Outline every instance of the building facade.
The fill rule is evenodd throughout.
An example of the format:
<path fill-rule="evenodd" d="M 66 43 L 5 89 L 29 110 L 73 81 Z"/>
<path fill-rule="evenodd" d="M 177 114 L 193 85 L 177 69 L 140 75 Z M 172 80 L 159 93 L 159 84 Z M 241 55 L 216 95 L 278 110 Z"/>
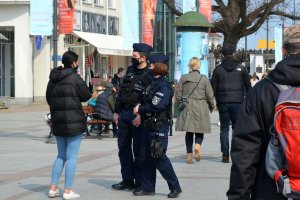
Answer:
<path fill-rule="evenodd" d="M 0 32 L 5 38 L 0 37 L 0 108 L 3 102 L 8 105 L 13 104 L 30 104 L 34 102 L 45 102 L 45 94 L 50 72 L 53 67 L 53 48 L 51 36 L 42 36 L 41 42 L 37 42 L 37 36 L 30 36 L 30 0 L 2 0 L 0 3 Z M 91 81 L 91 69 L 97 78 L 96 84 L 106 79 L 108 75 L 113 75 L 119 67 L 127 67 L 130 60 L 131 52 L 131 48 L 124 46 L 125 40 L 122 34 L 122 5 L 121 0 L 75 0 L 75 12 L 74 29 L 73 33 L 65 35 L 60 33 L 58 41 L 58 66 L 61 65 L 61 58 L 63 53 L 68 50 L 74 50 L 80 57 L 80 73 L 87 83 Z M 140 42 L 137 37 L 136 42 Z"/>

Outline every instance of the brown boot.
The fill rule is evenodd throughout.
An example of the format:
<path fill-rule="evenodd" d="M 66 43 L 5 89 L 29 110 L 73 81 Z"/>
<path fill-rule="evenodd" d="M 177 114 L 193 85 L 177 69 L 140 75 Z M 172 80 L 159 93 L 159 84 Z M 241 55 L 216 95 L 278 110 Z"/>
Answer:
<path fill-rule="evenodd" d="M 187 163 L 189 164 L 193 164 L 193 154 L 191 153 L 187 153 Z"/>
<path fill-rule="evenodd" d="M 201 145 L 199 144 L 195 144 L 194 151 L 195 155 L 195 159 L 198 163 L 200 161 L 201 155 Z"/>

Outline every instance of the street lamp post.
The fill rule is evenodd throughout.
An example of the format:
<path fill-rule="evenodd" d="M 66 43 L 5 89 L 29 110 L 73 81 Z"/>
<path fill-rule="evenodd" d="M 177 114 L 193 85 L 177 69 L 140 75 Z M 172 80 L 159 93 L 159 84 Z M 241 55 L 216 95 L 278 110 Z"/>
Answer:
<path fill-rule="evenodd" d="M 57 20 L 57 0 L 53 0 L 53 10 L 54 8 L 53 17 L 53 37 L 52 35 L 53 39 L 53 67 L 56 68 L 57 66 L 57 53 L 58 49 L 57 45 L 58 39 Z"/>

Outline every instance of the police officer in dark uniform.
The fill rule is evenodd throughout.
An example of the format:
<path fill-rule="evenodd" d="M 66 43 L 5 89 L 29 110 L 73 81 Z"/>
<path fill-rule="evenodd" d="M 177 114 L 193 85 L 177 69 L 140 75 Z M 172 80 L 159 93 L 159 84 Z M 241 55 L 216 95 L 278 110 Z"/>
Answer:
<path fill-rule="evenodd" d="M 148 152 L 152 159 L 151 162 L 145 163 L 148 167 L 152 164 L 153 168 L 148 175 L 152 177 L 150 180 L 151 184 L 147 184 L 148 188 L 143 188 L 144 191 L 136 191 L 134 195 L 147 195 L 151 191 L 154 195 L 156 178 L 156 170 L 157 168 L 167 182 L 170 190 L 168 197 L 171 198 L 176 198 L 182 191 L 177 177 L 170 161 L 166 154 L 168 143 L 169 121 L 171 118 L 172 99 L 174 92 L 172 88 L 165 78 L 168 73 L 168 69 L 167 65 L 161 62 L 167 62 L 168 58 L 164 55 L 160 55 L 153 58 L 152 56 L 152 62 L 155 62 L 151 73 L 154 75 L 154 79 L 146 89 L 143 94 L 143 102 L 134 108 L 134 114 L 140 114 L 142 117 L 143 125 L 148 128 L 148 136 L 150 137 L 148 145 Z"/>
<path fill-rule="evenodd" d="M 134 115 L 132 111 L 134 107 L 142 101 L 142 92 L 150 83 L 152 79 L 147 61 L 149 54 L 153 47 L 143 43 L 133 43 L 132 65 L 128 67 L 126 74 L 120 87 L 120 91 L 116 99 L 115 107 L 114 120 L 118 127 L 118 140 L 119 156 L 121 167 L 122 180 L 120 183 L 112 185 L 112 188 L 117 190 L 132 189 L 140 187 L 145 180 L 142 178 L 141 171 L 141 166 L 145 159 L 145 154 L 142 148 L 143 144 L 144 134 L 146 134 L 145 128 L 141 124 L 141 120 L 140 115 Z M 133 155 L 132 155 L 132 145 L 133 147 Z"/>

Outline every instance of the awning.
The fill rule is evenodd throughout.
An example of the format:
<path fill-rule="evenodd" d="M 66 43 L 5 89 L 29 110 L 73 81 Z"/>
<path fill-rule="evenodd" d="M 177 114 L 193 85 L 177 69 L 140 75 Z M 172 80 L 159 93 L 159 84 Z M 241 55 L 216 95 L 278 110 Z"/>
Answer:
<path fill-rule="evenodd" d="M 73 31 L 73 33 L 82 39 L 86 41 L 97 48 L 97 51 L 101 54 L 112 55 L 127 56 L 131 56 L 132 52 L 132 50 L 131 49 L 127 49 L 123 47 L 123 37 L 119 36 L 108 35 L 93 33 L 83 32 L 77 31 Z"/>
<path fill-rule="evenodd" d="M 7 40 L 9 39 L 7 38 L 3 35 L 0 33 L 0 39 Z"/>

